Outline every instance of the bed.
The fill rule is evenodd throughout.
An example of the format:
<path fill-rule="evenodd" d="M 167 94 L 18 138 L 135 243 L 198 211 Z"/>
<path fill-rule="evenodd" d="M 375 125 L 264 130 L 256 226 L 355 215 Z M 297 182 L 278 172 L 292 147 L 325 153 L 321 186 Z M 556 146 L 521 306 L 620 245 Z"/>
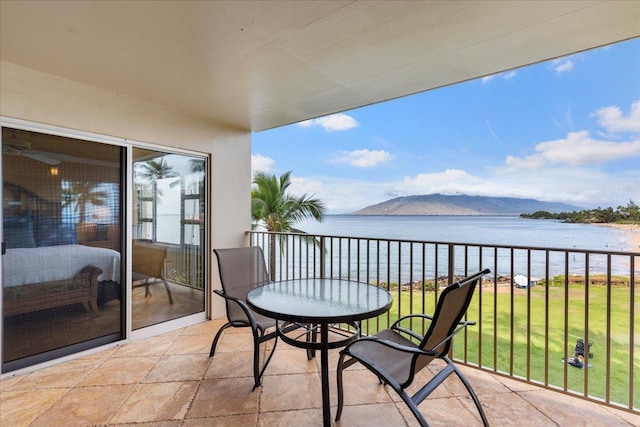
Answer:
<path fill-rule="evenodd" d="M 75 234 L 75 226 L 61 222 L 60 208 L 61 203 L 52 203 L 30 191 L 14 184 L 3 183 L 3 251 L 6 247 L 3 257 L 2 283 L 3 291 L 3 312 L 5 316 L 25 313 L 72 304 L 80 303 L 97 316 L 100 290 L 102 284 L 119 284 L 121 272 L 119 251 L 107 248 L 86 246 L 78 244 Z"/>

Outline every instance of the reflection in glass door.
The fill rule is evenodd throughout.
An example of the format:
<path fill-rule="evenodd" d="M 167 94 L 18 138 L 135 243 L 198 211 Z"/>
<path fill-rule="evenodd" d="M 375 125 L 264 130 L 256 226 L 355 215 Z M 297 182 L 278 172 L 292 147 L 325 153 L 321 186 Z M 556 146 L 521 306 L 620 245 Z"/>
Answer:
<path fill-rule="evenodd" d="M 204 255 L 203 247 L 205 228 L 205 162 L 204 158 L 133 148 L 134 182 L 132 240 L 132 329 L 138 329 L 203 311 L 205 306 Z"/>
<path fill-rule="evenodd" d="M 2 338 L 2 371 L 7 372 L 119 340 L 123 339 L 121 245 L 123 162 L 125 151 L 123 147 L 12 128 L 2 127 L 2 216 L 3 222 L 2 263 L 3 319 Z"/>

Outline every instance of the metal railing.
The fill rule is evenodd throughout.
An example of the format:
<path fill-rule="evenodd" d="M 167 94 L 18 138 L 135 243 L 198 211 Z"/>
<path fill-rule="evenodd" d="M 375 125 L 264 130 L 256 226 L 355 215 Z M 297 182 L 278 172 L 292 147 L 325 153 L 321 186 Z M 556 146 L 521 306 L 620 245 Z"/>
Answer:
<path fill-rule="evenodd" d="M 446 242 L 439 242 L 251 231 L 249 235 L 250 244 L 262 246 L 273 280 L 313 277 L 339 277 L 383 286 L 393 294 L 394 304 L 387 314 L 362 323 L 365 335 L 387 327 L 398 317 L 410 313 L 432 313 L 441 289 L 457 279 L 486 268 L 492 269 L 477 289 L 466 316 L 478 324 L 455 340 L 453 354 L 460 362 L 491 372 L 631 411 L 640 412 L 640 360 L 640 336 L 640 316 L 636 315 L 636 308 L 640 303 L 640 253 Z M 585 342 L 584 369 L 565 362 L 572 359 L 578 338 Z M 414 325 L 423 329 L 429 325 Z"/>
<path fill-rule="evenodd" d="M 167 258 L 165 266 L 166 274 L 166 278 L 172 282 L 179 285 L 200 290 L 204 290 L 203 273 L 203 264 L 202 247 L 197 245 L 166 245 L 167 249 Z"/>

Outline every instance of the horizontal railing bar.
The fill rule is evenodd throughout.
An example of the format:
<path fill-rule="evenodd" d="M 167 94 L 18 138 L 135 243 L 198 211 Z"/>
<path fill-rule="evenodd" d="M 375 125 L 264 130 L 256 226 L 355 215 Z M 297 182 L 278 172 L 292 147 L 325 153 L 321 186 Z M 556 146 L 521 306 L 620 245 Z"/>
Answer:
<path fill-rule="evenodd" d="M 526 246 L 512 245 L 506 245 L 487 243 L 461 242 L 451 242 L 424 240 L 405 239 L 376 237 L 347 236 L 307 233 L 276 232 L 257 231 L 253 230 L 244 232 L 248 234 L 265 233 L 277 235 L 298 236 L 322 238 L 361 240 L 402 243 L 444 245 L 465 246 L 508 249 L 549 251 L 554 252 L 567 252 L 579 254 L 616 255 L 626 256 L 631 255 L 640 256 L 640 252 L 628 251 L 614 251 L 594 249 L 567 248 L 561 247 Z"/>

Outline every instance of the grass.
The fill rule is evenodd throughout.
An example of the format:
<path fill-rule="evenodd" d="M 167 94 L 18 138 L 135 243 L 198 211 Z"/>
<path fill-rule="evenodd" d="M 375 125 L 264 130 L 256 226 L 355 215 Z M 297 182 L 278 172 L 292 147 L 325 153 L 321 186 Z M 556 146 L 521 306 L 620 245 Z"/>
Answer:
<path fill-rule="evenodd" d="M 632 304 L 629 287 L 612 287 L 608 295 L 606 287 L 570 285 L 569 288 L 537 286 L 528 290 L 488 286 L 477 289 L 467 315 L 468 319 L 477 321 L 477 325 L 467 328 L 466 334 L 460 334 L 454 341 L 454 357 L 465 360 L 465 339 L 467 362 L 541 383 L 628 406 L 631 381 L 634 391 L 633 407 L 640 407 L 640 316 L 636 316 L 634 327 L 634 344 L 633 377 L 630 381 L 631 349 L 631 306 L 635 307 L 636 312 L 640 311 L 640 291 L 637 291 Z M 363 325 L 366 334 L 386 327 L 401 315 L 418 312 L 433 313 L 437 296 L 434 292 L 392 290 L 395 303 L 388 313 Z M 593 343 L 591 351 L 595 356 L 588 361 L 593 366 L 583 370 L 564 364 L 565 346 L 568 357 L 572 356 L 578 338 L 586 338 Z M 607 308 L 609 304 L 611 308 L 609 332 L 607 332 Z M 609 385 L 605 378 L 609 369 Z M 414 325 L 419 328 L 429 325 Z M 609 354 L 607 358 L 607 342 Z"/>

